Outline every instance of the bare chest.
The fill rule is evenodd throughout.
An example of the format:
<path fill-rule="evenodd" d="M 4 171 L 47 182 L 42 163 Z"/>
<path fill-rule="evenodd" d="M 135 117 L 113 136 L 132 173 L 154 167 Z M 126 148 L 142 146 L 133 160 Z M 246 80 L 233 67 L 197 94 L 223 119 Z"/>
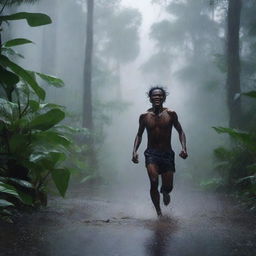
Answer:
<path fill-rule="evenodd" d="M 172 119 L 170 115 L 169 115 L 167 111 L 163 111 L 163 112 L 158 115 L 157 115 L 153 113 L 148 113 L 145 118 L 145 124 L 146 128 L 151 130 L 152 129 L 156 129 L 158 128 L 162 129 L 171 128 L 172 124 Z"/>

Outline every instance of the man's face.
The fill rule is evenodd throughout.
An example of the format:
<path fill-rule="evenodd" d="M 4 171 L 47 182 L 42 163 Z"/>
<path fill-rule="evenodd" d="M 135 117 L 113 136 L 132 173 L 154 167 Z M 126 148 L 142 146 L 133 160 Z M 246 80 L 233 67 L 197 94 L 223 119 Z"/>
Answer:
<path fill-rule="evenodd" d="M 150 102 L 153 104 L 151 105 L 158 107 L 156 106 L 161 106 L 163 104 L 164 100 L 164 92 L 163 94 L 162 90 L 158 89 L 154 89 L 156 90 L 153 90 L 152 95 L 151 93 Z"/>

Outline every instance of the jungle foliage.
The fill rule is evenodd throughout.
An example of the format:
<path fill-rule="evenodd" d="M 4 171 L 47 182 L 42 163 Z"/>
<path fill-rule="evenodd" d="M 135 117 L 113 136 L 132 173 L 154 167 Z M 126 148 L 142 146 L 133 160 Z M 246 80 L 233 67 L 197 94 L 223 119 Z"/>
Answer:
<path fill-rule="evenodd" d="M 194 158 L 202 159 L 209 148 L 217 147 L 209 145 L 224 145 L 213 150 L 215 167 L 213 173 L 211 163 L 204 168 L 195 164 L 195 176 L 199 177 L 195 182 L 205 188 L 223 190 L 236 193 L 246 199 L 251 208 L 255 208 L 256 197 L 255 182 L 256 173 L 255 130 L 256 117 L 255 86 L 255 59 L 255 39 L 256 33 L 255 26 L 256 22 L 255 18 L 256 2 L 251 0 L 246 1 L 224 0 L 203 1 L 199 0 L 191 1 L 171 1 L 153 0 L 156 4 L 161 4 L 167 14 L 164 19 L 152 25 L 150 35 L 155 42 L 157 50 L 142 67 L 144 72 L 150 75 L 155 74 L 159 80 L 165 75 L 167 81 L 174 77 L 180 80 L 186 91 L 190 95 L 188 101 L 182 104 L 193 106 L 194 121 L 191 125 L 198 121 L 200 124 L 190 137 L 191 144 L 190 149 L 194 156 L 198 153 L 198 147 L 202 151 Z M 223 140 L 216 138 L 214 142 L 210 142 L 209 131 L 210 127 L 220 125 L 214 130 L 220 134 L 227 134 L 228 136 L 221 135 Z M 241 110 L 238 111 L 231 106 L 239 104 Z M 234 126 L 232 122 L 228 122 L 236 117 L 238 122 Z M 209 141 L 201 144 L 199 139 Z M 178 69 L 173 64 L 179 62 Z M 242 6 L 237 6 L 238 2 L 242 2 Z M 208 160 L 213 152 L 209 152 Z M 231 44 L 236 40 L 236 45 Z M 170 74 L 170 70 L 175 70 Z M 208 174 L 205 169 L 209 169 Z"/>
<path fill-rule="evenodd" d="M 230 144 L 224 147 L 220 147 L 214 150 L 214 154 L 219 163 L 216 169 L 220 175 L 222 183 L 234 193 L 242 197 L 246 204 L 252 209 L 256 210 L 256 131 L 255 127 L 256 117 L 255 113 L 256 107 L 255 74 L 255 38 L 256 34 L 253 29 L 255 25 L 255 15 L 253 15 L 256 9 L 256 3 L 253 1 L 242 1 L 241 21 L 239 25 L 240 35 L 239 39 L 241 47 L 240 53 L 234 53 L 234 48 L 230 48 L 230 54 L 235 56 L 240 54 L 240 70 L 235 72 L 239 74 L 239 80 L 241 80 L 241 89 L 244 93 L 238 93 L 228 100 L 235 103 L 240 100 L 240 116 L 238 111 L 233 110 L 233 115 L 236 115 L 240 118 L 237 120 L 238 124 L 239 130 L 235 129 L 231 126 L 227 128 L 220 127 L 214 128 L 218 133 L 225 133 L 229 135 L 230 139 Z M 238 92 L 237 88 L 232 90 Z M 227 56 L 227 66 L 229 59 Z M 232 23 L 228 25 L 232 27 Z M 232 82 L 229 86 L 233 86 Z"/>
<path fill-rule="evenodd" d="M 243 131 L 230 128 L 218 127 L 214 127 L 215 131 L 221 134 L 223 133 L 229 135 L 231 139 L 231 144 L 227 147 L 220 147 L 215 149 L 214 152 L 215 157 L 218 162 L 216 167 L 216 171 L 220 174 L 221 179 L 214 179 L 210 181 L 211 185 L 215 185 L 217 187 L 227 188 L 234 192 L 242 197 L 245 202 L 252 210 L 256 210 L 256 132 L 255 128 L 248 130 L 248 129 Z M 256 91 L 249 91 L 251 92 L 244 93 L 244 95 L 256 99 Z M 256 118 L 255 113 L 251 118 L 251 122 L 255 123 Z"/>
<path fill-rule="evenodd" d="M 25 38 L 16 38 L 0 44 L 0 91 L 1 95 L 0 102 L 0 218 L 11 222 L 11 213 L 10 208 L 18 207 L 46 205 L 47 201 L 47 190 L 46 185 L 50 180 L 54 183 L 61 196 L 65 196 L 70 176 L 70 171 L 65 167 L 64 163 L 68 154 L 68 149 L 71 144 L 70 135 L 70 129 L 60 124 L 65 117 L 65 112 L 63 107 L 59 105 L 45 102 L 46 94 L 44 88 L 39 84 L 43 81 L 50 86 L 63 87 L 64 85 L 63 81 L 56 77 L 25 69 L 17 63 L 17 58 L 24 57 L 15 51 L 15 46 L 32 43 L 33 42 Z M 34 27 L 52 23 L 50 17 L 44 14 L 38 13 L 19 12 L 10 15 L 0 16 L 0 20 L 1 24 L 16 20 L 25 19 L 30 27 Z"/>

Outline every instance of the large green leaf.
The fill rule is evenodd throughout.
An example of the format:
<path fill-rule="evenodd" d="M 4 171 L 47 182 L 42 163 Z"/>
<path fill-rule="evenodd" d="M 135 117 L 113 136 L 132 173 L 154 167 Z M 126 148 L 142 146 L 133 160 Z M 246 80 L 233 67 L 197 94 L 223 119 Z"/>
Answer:
<path fill-rule="evenodd" d="M 24 133 L 28 132 L 29 128 L 29 124 L 30 120 L 29 121 L 29 116 L 25 116 L 27 115 L 23 116 L 22 118 L 18 119 L 17 118 L 14 120 L 12 128 L 17 131 L 17 130 L 20 131 L 24 132 Z"/>
<path fill-rule="evenodd" d="M 33 189 L 33 185 L 29 182 L 28 181 L 16 178 L 2 177 L 0 177 L 0 181 L 5 182 L 7 182 L 13 184 L 13 185 L 22 187 L 26 189 Z"/>
<path fill-rule="evenodd" d="M 5 207 L 12 206 L 14 205 L 10 202 L 6 200 L 0 199 L 0 207 Z"/>
<path fill-rule="evenodd" d="M 51 173 L 52 178 L 58 190 L 62 197 L 64 197 L 67 189 L 70 177 L 70 173 L 68 169 L 54 169 Z"/>
<path fill-rule="evenodd" d="M 35 112 L 39 110 L 39 106 L 41 106 L 38 104 L 40 103 L 34 100 L 30 100 L 29 102 L 29 106 L 32 111 Z"/>
<path fill-rule="evenodd" d="M 59 109 L 63 109 L 66 107 L 57 104 L 49 103 L 43 103 L 39 104 L 39 102 L 34 100 L 30 100 L 29 103 L 30 109 L 34 112 L 39 111 L 37 110 L 48 109 L 46 108 L 50 109 L 54 109 L 59 108 Z"/>
<path fill-rule="evenodd" d="M 76 128 L 71 126 L 65 125 L 58 125 L 54 128 L 57 128 L 59 132 L 60 131 L 64 133 L 70 134 L 79 133 L 83 134 L 84 136 L 88 136 L 90 135 L 90 131 L 86 128 Z"/>
<path fill-rule="evenodd" d="M 52 147 L 59 145 L 62 145 L 66 147 L 70 145 L 71 143 L 71 141 L 66 137 L 61 134 L 58 133 L 53 131 L 44 131 L 42 132 L 36 133 L 32 135 L 33 144 L 34 143 L 35 143 L 43 145 L 48 145 Z"/>
<path fill-rule="evenodd" d="M 219 133 L 226 133 L 235 138 L 241 140 L 245 142 L 250 143 L 252 136 L 248 133 L 244 132 L 240 132 L 236 130 L 231 128 L 219 127 L 213 127 L 214 130 Z"/>
<path fill-rule="evenodd" d="M 215 149 L 214 150 L 214 155 L 218 160 L 219 161 L 223 161 L 223 162 L 231 159 L 232 157 L 232 152 L 227 149 L 223 147 L 219 147 Z"/>
<path fill-rule="evenodd" d="M 11 47 L 25 44 L 32 43 L 33 43 L 32 41 L 25 38 L 15 38 L 17 39 L 13 39 L 8 41 L 3 44 L 3 47 Z"/>
<path fill-rule="evenodd" d="M 49 129 L 61 121 L 65 118 L 65 114 L 62 110 L 58 109 L 52 109 L 44 114 L 37 116 L 31 121 L 30 125 L 31 129 L 35 129 L 44 131 Z"/>
<path fill-rule="evenodd" d="M 10 152 L 13 153 L 19 153 L 19 155 L 22 155 L 22 149 L 24 149 L 24 147 L 27 147 L 27 144 L 29 140 L 29 136 L 28 135 L 20 134 L 17 133 L 12 136 L 11 137 L 9 141 Z"/>
<path fill-rule="evenodd" d="M 242 95 L 248 96 L 254 98 L 256 98 L 256 91 L 249 91 L 251 92 L 242 93 Z"/>
<path fill-rule="evenodd" d="M 37 164 L 41 161 L 47 157 L 47 152 L 35 152 L 31 154 L 29 160 L 31 163 L 36 164 Z"/>
<path fill-rule="evenodd" d="M 45 91 L 41 88 L 33 77 L 25 70 L 21 67 L 15 63 L 9 60 L 6 56 L 2 55 L 0 55 L 0 64 L 9 68 L 17 75 L 19 76 L 28 83 L 40 99 L 44 100 L 45 98 Z"/>
<path fill-rule="evenodd" d="M 2 98 L 0 98 L 0 120 L 6 122 L 4 123 L 10 124 L 10 121 L 12 121 L 13 116 L 17 109 L 18 109 L 18 105 L 15 103 L 9 101 Z"/>
<path fill-rule="evenodd" d="M 19 196 L 15 188 L 12 186 L 8 184 L 6 184 L 2 182 L 0 182 L 0 193 L 5 193 L 19 198 Z"/>
<path fill-rule="evenodd" d="M 34 153 L 31 155 L 29 160 L 31 165 L 30 166 L 30 170 L 31 168 L 38 173 L 39 169 L 44 171 L 47 170 L 52 170 L 56 168 L 58 164 L 62 162 L 66 159 L 66 155 L 63 153 L 57 151 L 45 152 L 40 152 Z"/>
<path fill-rule="evenodd" d="M 42 25 L 46 25 L 52 23 L 51 19 L 48 15 L 41 13 L 36 13 L 22 12 L 18 12 L 20 13 L 11 14 L 13 15 L 0 16 L 0 21 L 6 21 L 15 20 L 26 19 L 28 24 L 32 27 L 40 26 Z"/>
<path fill-rule="evenodd" d="M 8 86 L 12 86 L 14 90 L 14 87 L 13 86 L 18 83 L 20 79 L 19 78 L 17 75 L 7 70 L 1 66 L 0 67 L 0 82 L 6 84 Z"/>
<path fill-rule="evenodd" d="M 253 184 L 256 184 L 256 176 L 255 175 L 252 175 L 248 176 L 241 178 L 236 181 L 237 184 L 241 183 L 245 181 L 247 181 Z"/>
<path fill-rule="evenodd" d="M 55 87 L 63 87 L 64 85 L 63 79 L 62 81 L 61 79 L 54 76 L 44 74 L 42 73 L 36 72 L 34 73 L 40 77 L 40 78 L 44 80 L 49 84 L 54 86 Z"/>
<path fill-rule="evenodd" d="M 83 178 L 80 182 L 80 183 L 84 183 L 95 178 L 97 178 L 97 175 L 95 174 L 91 175 L 88 175 Z"/>
<path fill-rule="evenodd" d="M 15 56 L 22 58 L 23 58 L 25 57 L 21 54 L 15 51 L 14 49 L 6 47 L 2 47 L 2 53 L 5 53 L 10 56 L 14 56 L 17 57 Z"/>
<path fill-rule="evenodd" d="M 54 109 L 58 108 L 61 109 L 65 109 L 65 107 L 61 105 L 50 103 L 41 103 L 39 106 L 40 109 L 44 109 L 48 108 L 51 109 L 56 108 Z"/>
<path fill-rule="evenodd" d="M 5 182 L 0 181 L 0 193 L 4 193 L 8 194 L 17 198 L 25 204 L 30 205 L 34 204 L 33 203 L 33 196 L 28 193 L 29 192 L 24 192 L 12 185 L 4 183 Z M 17 182 L 16 184 L 21 185 L 24 188 L 29 188 L 22 183 L 27 182 L 25 181 L 24 181 L 20 180 L 19 184 Z M 11 179 L 8 179 L 7 177 L 7 179 L 9 183 Z M 19 180 L 17 179 L 12 179 L 15 180 Z"/>
<path fill-rule="evenodd" d="M 64 160 L 66 159 L 66 155 L 64 153 L 58 152 L 50 152 L 48 155 L 50 160 L 55 167 L 58 163 L 65 161 Z"/>
<path fill-rule="evenodd" d="M 214 130 L 219 133 L 224 133 L 228 134 L 235 139 L 245 144 L 251 148 L 252 150 L 256 150 L 256 142 L 255 135 L 252 134 L 247 132 L 237 131 L 236 129 L 221 127 L 213 127 Z"/>

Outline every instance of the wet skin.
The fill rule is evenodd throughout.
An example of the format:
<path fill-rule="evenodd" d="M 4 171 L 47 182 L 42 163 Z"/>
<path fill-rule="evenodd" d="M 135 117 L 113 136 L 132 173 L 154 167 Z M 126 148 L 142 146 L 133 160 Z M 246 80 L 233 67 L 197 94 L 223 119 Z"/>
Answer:
<path fill-rule="evenodd" d="M 179 155 L 181 158 L 186 159 L 188 155 L 187 156 L 186 142 L 186 138 L 180 123 L 179 123 L 177 114 L 175 112 L 163 107 L 163 103 L 165 99 L 164 93 L 159 89 L 155 89 L 152 93 L 150 99 L 152 106 L 146 113 L 140 115 L 139 122 L 139 127 L 137 135 L 135 139 L 133 151 L 132 161 L 135 163 L 139 163 L 137 151 L 141 143 L 144 130 L 146 129 L 148 138 L 147 147 L 161 151 L 169 151 L 172 149 L 171 145 L 171 141 L 172 129 L 173 127 L 177 130 L 182 149 Z M 156 211 L 159 216 L 161 215 L 160 200 L 160 195 L 158 189 L 158 177 L 161 172 L 157 164 L 149 163 L 151 164 L 146 165 L 151 186 L 150 189 L 150 193 L 152 201 L 156 209 Z M 173 187 L 173 171 L 168 171 L 161 174 L 162 182 L 162 186 L 169 194 Z"/>

